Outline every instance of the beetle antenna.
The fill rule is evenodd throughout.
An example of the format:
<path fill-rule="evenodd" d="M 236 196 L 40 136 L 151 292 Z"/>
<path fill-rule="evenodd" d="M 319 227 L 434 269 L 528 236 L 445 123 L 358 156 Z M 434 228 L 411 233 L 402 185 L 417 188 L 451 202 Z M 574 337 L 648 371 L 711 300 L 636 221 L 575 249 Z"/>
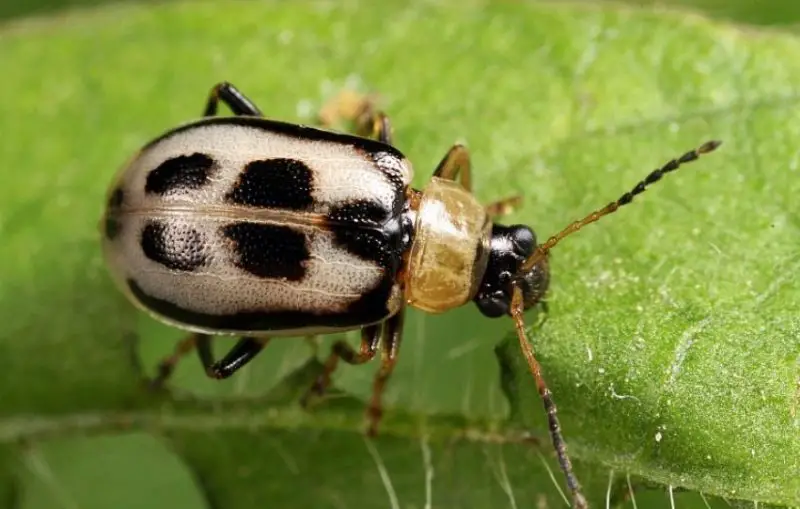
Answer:
<path fill-rule="evenodd" d="M 556 407 L 550 391 L 541 373 L 541 367 L 536 358 L 532 347 L 527 338 L 523 317 L 524 309 L 522 292 L 519 286 L 514 284 L 511 308 L 511 314 L 514 321 L 521 348 L 537 385 L 537 389 L 547 414 L 548 424 L 551 440 L 555 450 L 560 467 L 566 478 L 567 485 L 572 494 L 573 502 L 572 506 L 576 509 L 588 509 L 588 505 L 583 495 L 578 481 L 572 470 L 572 465 L 567 452 L 566 443 L 561 433 L 561 428 L 558 420 Z"/>
<path fill-rule="evenodd" d="M 635 196 L 644 192 L 647 187 L 661 179 L 665 174 L 675 171 L 684 164 L 697 160 L 700 156 L 711 152 L 721 145 L 721 141 L 712 140 L 705 143 L 699 147 L 686 153 L 678 158 L 671 160 L 660 168 L 653 171 L 631 190 L 623 195 L 617 200 L 600 209 L 596 210 L 582 219 L 574 222 L 555 235 L 551 237 L 544 243 L 538 246 L 532 255 L 521 265 L 520 274 L 528 272 L 538 263 L 547 256 L 549 251 L 564 238 L 578 231 L 587 225 L 597 221 L 601 218 L 614 212 L 622 206 L 631 202 Z"/>

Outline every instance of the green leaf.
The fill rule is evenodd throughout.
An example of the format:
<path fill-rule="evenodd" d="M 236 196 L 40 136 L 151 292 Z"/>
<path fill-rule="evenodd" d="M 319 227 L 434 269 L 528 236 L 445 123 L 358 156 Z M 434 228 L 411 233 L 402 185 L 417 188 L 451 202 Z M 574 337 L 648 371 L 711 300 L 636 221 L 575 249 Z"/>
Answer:
<path fill-rule="evenodd" d="M 637 7 L 675 5 L 698 10 L 716 17 L 734 20 L 750 24 L 779 25 L 790 26 L 795 29 L 800 17 L 800 4 L 792 0 L 770 0 L 763 2 L 753 2 L 746 0 L 623 0 L 623 2 Z M 55 11 L 116 3 L 114 0 L 28 0 L 24 1 L 10 1 L 0 4 L 0 19 L 9 19 L 34 14 L 40 14 Z M 136 3 L 146 3 L 153 0 L 140 0 Z M 621 3 L 616 0 L 603 0 L 612 3 Z"/>
<path fill-rule="evenodd" d="M 210 86 L 221 80 L 233 81 L 272 118 L 309 122 L 316 109 L 343 87 L 378 92 L 395 125 L 397 144 L 416 164 L 415 184 L 422 185 L 452 142 L 465 141 L 472 152 L 476 195 L 485 202 L 521 192 L 526 202 L 506 221 L 532 224 L 542 239 L 631 188 L 646 172 L 710 138 L 724 139 L 723 148 L 664 180 L 618 213 L 566 240 L 553 251 L 548 320 L 533 326 L 531 339 L 557 402 L 570 451 L 593 507 L 604 507 L 607 492 L 628 493 L 626 474 L 654 489 L 634 492 L 639 507 L 671 507 L 666 485 L 683 507 L 706 507 L 703 497 L 677 488 L 761 503 L 800 505 L 800 419 L 797 415 L 800 368 L 798 258 L 798 98 L 800 41 L 788 34 L 752 32 L 687 15 L 584 5 L 353 2 L 280 2 L 131 6 L 8 25 L 0 37 L 0 59 L 9 78 L 0 83 L 0 155 L 6 176 L 0 190 L 0 346 L 6 383 L 0 384 L 0 439 L 24 461 L 26 450 L 14 444 L 136 430 L 155 432 L 187 463 L 214 507 L 261 507 L 267 501 L 293 506 L 374 506 L 425 507 L 428 500 L 443 507 L 557 506 L 563 503 L 542 461 L 554 469 L 540 402 L 507 320 L 487 320 L 472 306 L 435 316 L 411 312 L 398 366 L 384 399 L 389 410 L 376 443 L 361 438 L 363 408 L 377 364 L 337 371 L 333 396 L 307 413 L 296 401 L 319 368 L 304 340 L 275 341 L 243 374 L 225 382 L 207 381 L 194 358 L 179 365 L 172 395 L 149 394 L 142 389 L 129 347 L 137 337 L 142 366 L 150 373 L 182 334 L 136 312 L 110 283 L 99 252 L 98 223 L 113 174 L 142 144 L 165 129 L 199 115 Z M 17 501 L 18 467 L 0 485 L 1 500 Z M 531 428 L 541 447 L 519 444 L 519 430 Z M 96 453 L 89 447 L 75 454 L 89 462 Z M 140 490 L 156 481 L 131 479 Z M 321 360 L 332 340 L 327 337 L 318 354 Z"/>
<path fill-rule="evenodd" d="M 31 446 L 24 451 L 24 469 L 21 482 L 23 495 L 20 507 L 24 509 L 81 507 L 86 509 L 161 507 L 201 508 L 208 507 L 187 468 L 161 443 L 150 436 L 139 433 L 110 437 L 58 439 Z"/>

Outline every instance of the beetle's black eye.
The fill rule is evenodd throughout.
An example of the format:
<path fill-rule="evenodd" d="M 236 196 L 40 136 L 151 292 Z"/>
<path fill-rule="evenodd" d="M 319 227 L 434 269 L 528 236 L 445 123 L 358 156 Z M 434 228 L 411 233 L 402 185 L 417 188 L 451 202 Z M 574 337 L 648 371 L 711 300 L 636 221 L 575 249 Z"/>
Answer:
<path fill-rule="evenodd" d="M 512 229 L 512 241 L 515 247 L 515 251 L 524 257 L 530 256 L 535 248 L 536 244 L 536 238 L 534 232 L 526 226 L 522 225 L 515 225 Z"/>

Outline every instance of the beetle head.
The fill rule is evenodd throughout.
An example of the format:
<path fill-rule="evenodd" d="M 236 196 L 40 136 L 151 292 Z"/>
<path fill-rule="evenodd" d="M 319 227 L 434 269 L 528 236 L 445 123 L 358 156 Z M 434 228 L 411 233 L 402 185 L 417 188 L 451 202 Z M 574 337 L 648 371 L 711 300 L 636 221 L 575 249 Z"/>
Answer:
<path fill-rule="evenodd" d="M 528 270 L 520 271 L 522 264 L 531 257 L 537 246 L 535 233 L 526 225 L 516 225 L 506 226 L 495 224 L 492 229 L 490 244 L 489 260 L 483 279 L 473 300 L 484 315 L 488 317 L 498 317 L 510 314 L 513 291 L 512 283 L 518 285 L 522 292 L 525 310 L 539 303 L 547 290 L 549 282 L 549 267 L 545 256 Z"/>

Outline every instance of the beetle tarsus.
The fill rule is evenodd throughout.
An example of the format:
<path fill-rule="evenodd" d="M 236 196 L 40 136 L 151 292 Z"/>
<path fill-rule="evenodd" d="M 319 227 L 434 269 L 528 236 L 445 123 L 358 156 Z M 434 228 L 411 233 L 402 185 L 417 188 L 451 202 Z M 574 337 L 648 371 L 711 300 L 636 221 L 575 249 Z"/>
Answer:
<path fill-rule="evenodd" d="M 206 370 L 206 375 L 210 378 L 220 380 L 225 379 L 230 377 L 234 373 L 231 371 L 227 371 L 218 366 L 214 366 L 211 368 Z"/>
<path fill-rule="evenodd" d="M 313 384 L 305 393 L 301 399 L 300 403 L 302 407 L 306 408 L 310 406 L 313 400 L 324 395 L 325 391 L 329 384 L 330 380 L 323 378 L 323 375 L 319 375 Z"/>

